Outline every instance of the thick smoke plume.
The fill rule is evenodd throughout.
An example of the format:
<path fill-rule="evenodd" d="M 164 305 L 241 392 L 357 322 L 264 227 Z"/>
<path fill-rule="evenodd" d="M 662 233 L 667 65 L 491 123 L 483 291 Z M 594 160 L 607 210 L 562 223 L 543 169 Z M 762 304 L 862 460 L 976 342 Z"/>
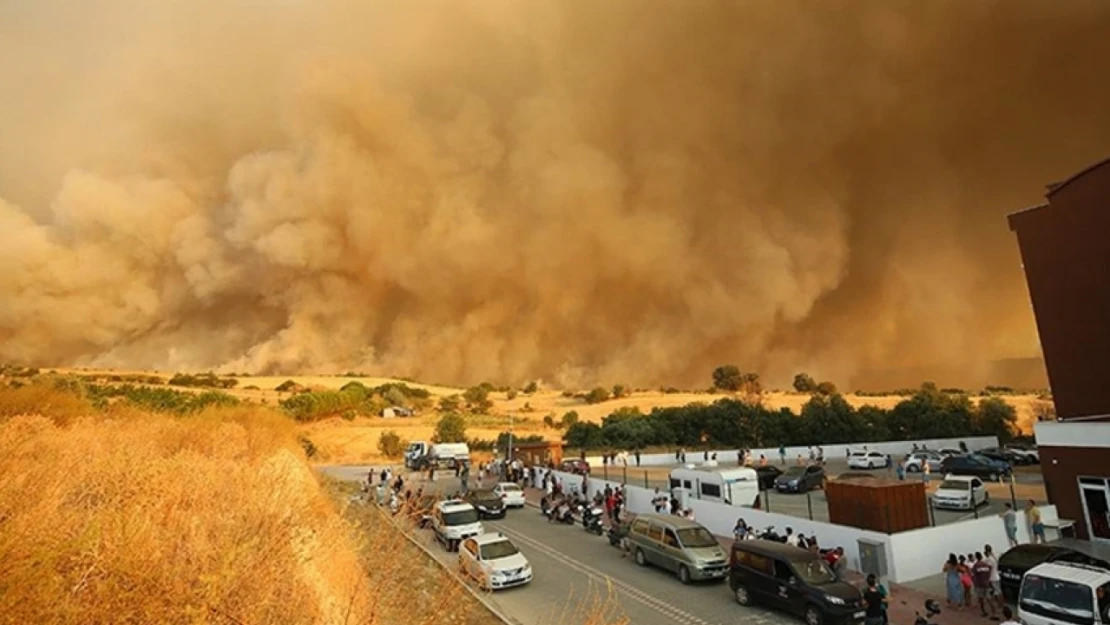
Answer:
<path fill-rule="evenodd" d="M 942 366 L 958 384 L 983 383 L 994 358 L 1036 355 L 1036 337 L 1014 240 L 1003 216 L 1038 201 L 1043 187 L 1110 153 L 1110 4 L 1102 0 L 675 1 L 219 0 L 160 2 L 9 0 L 0 3 L 0 359 L 30 363 L 264 372 L 360 370 L 457 383 L 543 379 L 565 383 L 706 384 L 712 367 L 730 362 L 779 382 L 800 370 L 844 384 L 869 384 L 864 372 L 889 367 Z"/>

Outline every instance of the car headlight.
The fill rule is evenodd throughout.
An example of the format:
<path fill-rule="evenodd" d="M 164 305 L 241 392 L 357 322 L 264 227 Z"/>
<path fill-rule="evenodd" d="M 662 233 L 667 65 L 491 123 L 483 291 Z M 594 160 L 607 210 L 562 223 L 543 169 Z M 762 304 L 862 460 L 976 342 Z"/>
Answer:
<path fill-rule="evenodd" d="M 833 604 L 838 605 L 845 605 L 846 603 L 842 598 L 830 595 L 825 595 L 826 600 Z"/>

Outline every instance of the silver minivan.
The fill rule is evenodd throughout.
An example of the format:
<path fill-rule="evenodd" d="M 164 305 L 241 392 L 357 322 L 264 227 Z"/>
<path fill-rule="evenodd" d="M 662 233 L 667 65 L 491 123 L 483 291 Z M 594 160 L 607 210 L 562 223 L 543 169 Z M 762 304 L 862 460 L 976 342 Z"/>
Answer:
<path fill-rule="evenodd" d="M 678 516 L 655 514 L 640 514 L 633 521 L 626 539 L 637 563 L 642 566 L 653 565 L 675 573 L 683 583 L 699 580 L 723 580 L 728 574 L 727 555 L 713 534 L 696 522 Z"/>

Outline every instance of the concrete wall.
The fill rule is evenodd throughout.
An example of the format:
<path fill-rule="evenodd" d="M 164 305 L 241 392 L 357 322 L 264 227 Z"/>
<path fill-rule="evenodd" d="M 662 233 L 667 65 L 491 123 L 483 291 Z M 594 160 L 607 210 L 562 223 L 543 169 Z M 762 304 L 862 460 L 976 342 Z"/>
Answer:
<path fill-rule="evenodd" d="M 932 449 L 957 448 L 962 440 L 971 451 L 999 445 L 997 437 L 967 437 L 951 439 L 932 439 L 842 444 L 823 446 L 826 458 L 844 458 L 846 448 L 857 449 L 866 446 L 868 450 L 875 450 L 892 455 L 897 459 L 911 452 L 914 444 Z M 670 453 L 641 454 L 640 466 L 668 466 L 676 463 L 674 451 Z M 709 451 L 709 455 L 717 453 L 720 465 L 736 465 L 738 461 L 738 449 L 721 449 L 714 451 Z M 752 456 L 756 461 L 762 453 L 772 462 L 777 462 L 779 458 L 779 447 L 752 449 Z M 786 447 L 788 462 L 800 455 L 808 458 L 809 446 Z M 700 463 L 704 461 L 704 452 L 687 450 L 687 462 Z M 601 456 L 591 456 L 586 459 L 593 469 L 602 466 Z M 629 455 L 629 466 L 635 466 L 635 457 Z"/>

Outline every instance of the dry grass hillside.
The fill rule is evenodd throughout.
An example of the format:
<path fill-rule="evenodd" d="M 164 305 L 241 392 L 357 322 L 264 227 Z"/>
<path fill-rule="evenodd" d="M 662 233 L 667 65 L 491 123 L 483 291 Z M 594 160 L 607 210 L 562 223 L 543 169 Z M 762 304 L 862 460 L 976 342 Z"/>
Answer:
<path fill-rule="evenodd" d="M 440 415 L 434 407 L 440 398 L 463 394 L 466 389 L 387 378 L 350 375 L 336 376 L 224 376 L 235 380 L 235 386 L 224 392 L 245 400 L 272 406 L 296 393 L 275 390 L 291 380 L 298 390 L 336 390 L 353 381 L 369 386 L 397 383 L 427 390 L 431 397 L 427 408 L 414 417 L 387 419 L 375 414 L 360 414 L 349 420 L 333 418 L 298 425 L 299 431 L 312 440 L 319 452 L 313 460 L 320 463 L 351 464 L 380 462 L 386 460 L 379 451 L 378 442 L 382 433 L 390 429 L 406 441 L 429 440 Z M 531 393 L 501 390 L 488 394 L 493 406 L 487 415 L 468 415 L 468 437 L 492 441 L 512 424 L 513 431 L 523 435 L 537 434 L 553 440 L 559 438 L 563 431 L 544 426 L 543 417 L 550 415 L 556 420 L 569 411 L 577 412 L 580 420 L 596 422 L 619 408 L 636 407 L 645 412 L 654 408 L 682 406 L 695 402 L 711 402 L 728 395 L 703 391 L 637 390 L 626 396 L 596 403 L 588 403 L 577 393 L 541 388 Z M 155 377 L 164 385 L 172 375 L 160 372 L 124 371 L 59 370 L 59 373 L 76 375 L 104 382 Z M 1018 427 L 1030 433 L 1038 405 L 1045 403 L 1034 394 L 1012 394 L 1004 397 L 1017 411 Z M 760 401 L 770 409 L 786 407 L 797 413 L 809 398 L 806 394 L 769 391 L 763 393 Z M 854 406 L 872 405 L 889 409 L 906 397 L 898 394 L 877 395 L 846 394 L 845 399 Z M 971 401 L 976 402 L 981 398 L 973 396 Z"/>
<path fill-rule="evenodd" d="M 425 558 L 381 517 L 350 518 L 307 464 L 292 421 L 274 411 L 255 406 L 212 410 L 182 418 L 147 414 L 118 405 L 99 411 L 79 397 L 33 384 L 19 389 L 0 387 L 0 533 L 0 623 L 49 625 L 126 623 L 263 625 L 428 624 L 486 625 L 495 622 L 448 574 Z"/>

